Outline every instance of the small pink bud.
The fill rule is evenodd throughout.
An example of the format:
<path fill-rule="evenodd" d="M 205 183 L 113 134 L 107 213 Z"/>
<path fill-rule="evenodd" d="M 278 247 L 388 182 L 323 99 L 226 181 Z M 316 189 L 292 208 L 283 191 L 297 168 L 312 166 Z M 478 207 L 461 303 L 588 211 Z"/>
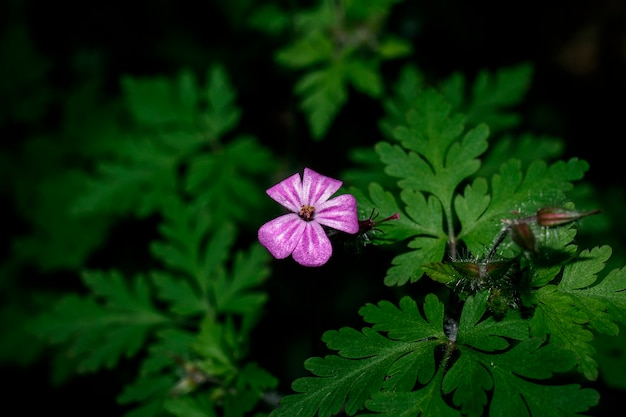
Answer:
<path fill-rule="evenodd" d="M 587 216 L 600 213 L 600 209 L 596 209 L 584 212 L 566 209 L 559 207 L 545 207 L 538 210 L 536 215 L 537 223 L 541 226 L 547 227 L 560 226 Z"/>
<path fill-rule="evenodd" d="M 372 230 L 380 230 L 375 227 L 379 224 L 391 220 L 395 220 L 400 218 L 398 212 L 392 215 L 379 221 L 374 220 L 377 215 L 378 214 L 374 215 L 374 209 L 372 213 L 368 219 L 358 221 L 359 227 L 359 233 L 365 233 Z"/>

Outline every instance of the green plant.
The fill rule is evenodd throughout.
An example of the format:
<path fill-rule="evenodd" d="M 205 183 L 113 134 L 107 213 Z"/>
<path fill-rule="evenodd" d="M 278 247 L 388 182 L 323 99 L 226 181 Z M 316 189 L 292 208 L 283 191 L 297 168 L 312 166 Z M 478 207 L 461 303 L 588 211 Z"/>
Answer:
<path fill-rule="evenodd" d="M 350 165 L 335 167 L 311 153 L 296 161 L 283 142 L 256 136 L 246 116 L 260 109 L 242 107 L 236 87 L 250 70 L 216 62 L 203 69 L 186 67 L 164 76 L 121 75 L 119 95 L 102 103 L 97 76 L 76 87 L 62 104 L 59 130 L 41 135 L 42 117 L 55 94 L 42 86 L 40 96 L 26 96 L 22 105 L 35 105 L 37 112 L 25 114 L 18 105 L 0 123 L 34 121 L 25 143 L 0 153 L 0 169 L 15 182 L 6 188 L 25 227 L 15 229 L 1 270 L 3 298 L 0 359 L 26 366 L 48 359 L 52 383 L 59 386 L 80 374 L 118 375 L 115 397 L 124 416 L 327 417 L 338 415 L 401 416 L 573 416 L 597 413 L 602 405 L 602 383 L 623 390 L 624 346 L 619 330 L 626 322 L 626 269 L 607 243 L 620 224 L 604 196 L 583 179 L 590 166 L 584 159 L 563 157 L 565 145 L 560 138 L 526 131 L 520 108 L 533 79 L 534 64 L 528 62 L 467 76 L 459 71 L 439 78 L 403 58 L 412 53 L 412 44 L 387 25 L 397 1 L 322 1 L 309 8 L 289 11 L 277 3 L 256 8 L 244 0 L 227 5 L 231 20 L 277 43 L 270 49 L 281 78 L 295 77 L 293 89 L 311 148 L 343 140 L 330 129 L 340 112 L 365 98 L 379 105 L 382 116 L 376 120 L 342 120 L 349 126 L 366 125 L 377 143 L 348 137 Z M 298 228 L 315 227 L 332 242 L 313 263 L 300 251 L 295 264 L 281 244 L 300 240 L 273 236 L 291 229 L 268 226 L 261 241 L 284 259 L 275 260 L 259 242 L 259 227 L 282 214 L 276 203 L 289 192 L 266 191 L 286 178 L 295 179 L 304 167 L 331 191 L 345 195 L 331 203 L 327 194 L 313 205 L 303 192 L 286 207 Z M 363 287 L 388 289 L 387 295 L 375 294 L 357 307 L 360 329 L 339 318 L 336 330 L 325 328 L 319 348 L 303 348 L 298 331 L 320 340 L 304 317 L 336 313 L 360 301 Z M 308 357 L 286 373 L 274 359 L 293 354 Z M 288 312 L 269 324 L 266 316 L 275 304 L 289 298 Z M 45 71 L 23 73 L 22 83 L 45 86 Z M 341 209 L 316 219 L 316 210 L 328 203 Z M 23 66 L 44 61 L 29 51 Z M 26 40 L 13 29 L 5 42 Z M 29 287 L 31 275 L 50 281 Z M 381 275 L 368 266 L 385 268 Z M 396 59 L 393 69 L 383 64 Z"/>

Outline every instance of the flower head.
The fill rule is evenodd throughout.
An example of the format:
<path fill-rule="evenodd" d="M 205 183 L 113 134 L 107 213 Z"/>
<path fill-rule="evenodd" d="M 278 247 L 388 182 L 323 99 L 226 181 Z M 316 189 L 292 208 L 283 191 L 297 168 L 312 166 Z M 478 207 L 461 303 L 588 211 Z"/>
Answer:
<path fill-rule="evenodd" d="M 326 263 L 332 254 L 332 246 L 323 226 L 352 234 L 357 233 L 359 229 L 355 197 L 349 194 L 330 198 L 342 185 L 341 181 L 324 176 L 306 167 L 302 179 L 298 173 L 265 190 L 269 196 L 291 212 L 266 223 L 258 230 L 258 239 L 276 259 L 282 259 L 292 255 L 295 261 L 304 266 L 320 266 Z"/>

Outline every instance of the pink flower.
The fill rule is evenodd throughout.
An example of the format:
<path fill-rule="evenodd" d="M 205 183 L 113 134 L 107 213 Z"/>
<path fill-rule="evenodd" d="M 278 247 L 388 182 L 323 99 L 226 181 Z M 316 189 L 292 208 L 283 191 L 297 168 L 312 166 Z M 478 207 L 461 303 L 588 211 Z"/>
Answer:
<path fill-rule="evenodd" d="M 258 239 L 276 259 L 282 259 L 292 255 L 294 260 L 304 266 L 320 266 L 326 263 L 332 254 L 332 246 L 323 226 L 352 234 L 357 233 L 359 229 L 355 197 L 349 194 L 342 195 L 329 199 L 342 185 L 341 181 L 324 176 L 308 168 L 305 168 L 303 178 L 297 173 L 266 190 L 267 195 L 292 212 L 265 223 L 258 231 Z"/>

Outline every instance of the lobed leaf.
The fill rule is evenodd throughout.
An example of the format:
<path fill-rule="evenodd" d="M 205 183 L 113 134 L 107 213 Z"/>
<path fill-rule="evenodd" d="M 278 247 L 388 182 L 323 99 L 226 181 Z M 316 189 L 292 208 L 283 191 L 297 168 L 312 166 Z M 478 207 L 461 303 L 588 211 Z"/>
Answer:
<path fill-rule="evenodd" d="M 535 316 L 531 323 L 536 334 L 541 335 L 549 333 L 553 344 L 576 354 L 577 363 L 582 373 L 590 380 L 595 380 L 598 376 L 595 347 L 590 343 L 593 338 L 592 330 L 616 336 L 618 329 L 618 323 L 625 323 L 626 300 L 623 270 L 613 270 L 603 280 L 598 280 L 597 274 L 604 269 L 605 263 L 611 255 L 611 247 L 604 246 L 588 250 L 584 250 L 571 262 L 564 266 L 561 280 L 558 285 L 541 287 L 536 293 L 535 297 L 537 304 Z"/>
<path fill-rule="evenodd" d="M 117 271 L 106 272 L 88 271 L 83 274 L 83 281 L 91 290 L 92 296 L 80 297 L 76 295 L 67 295 L 58 302 L 50 312 L 43 313 L 33 324 L 32 330 L 37 334 L 55 344 L 63 343 L 68 346 L 67 353 L 78 361 L 78 372 L 92 372 L 104 368 L 114 367 L 123 356 L 133 356 L 142 348 L 148 335 L 157 327 L 169 324 L 169 319 L 160 314 L 152 304 L 149 288 L 144 278 L 138 276 L 132 281 L 133 287 L 126 283 L 124 277 Z"/>

